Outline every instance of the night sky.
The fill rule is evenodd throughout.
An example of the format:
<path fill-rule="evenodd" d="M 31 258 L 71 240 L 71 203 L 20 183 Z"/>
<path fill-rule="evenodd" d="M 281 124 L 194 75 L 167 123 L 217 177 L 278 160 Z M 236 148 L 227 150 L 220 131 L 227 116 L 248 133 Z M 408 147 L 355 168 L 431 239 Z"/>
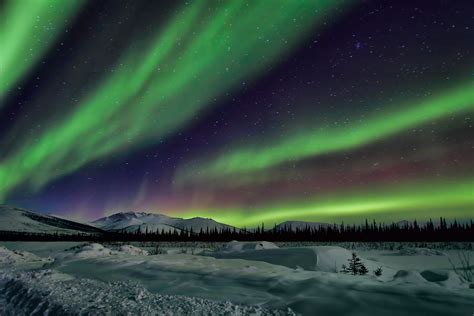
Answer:
<path fill-rule="evenodd" d="M 238 226 L 268 225 L 287 220 L 357 223 L 366 218 L 384 222 L 444 217 L 462 219 L 474 218 L 474 1 L 334 1 L 324 0 L 302 1 L 273 0 L 251 1 L 112 1 L 13 0 L 0 2 L 0 202 L 86 221 L 120 211 L 145 211 L 185 217 L 202 216 Z"/>

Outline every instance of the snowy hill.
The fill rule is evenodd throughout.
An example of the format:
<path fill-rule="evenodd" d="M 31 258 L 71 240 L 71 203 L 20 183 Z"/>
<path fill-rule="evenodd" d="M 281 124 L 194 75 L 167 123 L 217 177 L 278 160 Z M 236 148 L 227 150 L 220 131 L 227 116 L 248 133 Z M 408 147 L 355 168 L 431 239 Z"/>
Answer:
<path fill-rule="evenodd" d="M 28 210 L 5 205 L 0 205 L 0 231 L 22 232 L 37 233 L 68 233 L 72 234 L 79 233 L 99 233 L 103 231 L 101 229 L 87 225 L 56 217 L 33 212 Z"/>
<path fill-rule="evenodd" d="M 120 212 L 110 216 L 104 217 L 90 223 L 93 226 L 109 231 L 119 231 L 123 230 L 131 232 L 136 232 L 139 228 L 141 232 L 147 231 L 152 232 L 171 231 L 192 230 L 198 233 L 201 229 L 205 230 L 208 228 L 211 230 L 216 228 L 219 230 L 223 228 L 234 228 L 228 225 L 217 222 L 211 219 L 198 217 L 187 219 L 171 217 L 162 214 L 158 214 L 142 212 Z"/>
<path fill-rule="evenodd" d="M 149 216 L 149 214 L 142 212 L 121 212 L 105 217 L 99 219 L 91 222 L 92 225 L 109 231 L 125 229 L 129 227 L 137 227 L 142 225 L 147 224 L 151 225 L 156 224 L 167 226 L 168 222 L 168 217 L 159 215 L 155 216 Z"/>
<path fill-rule="evenodd" d="M 201 228 L 205 231 L 208 227 L 210 231 L 211 230 L 216 228 L 219 230 L 225 228 L 233 229 L 235 227 L 225 224 L 221 223 L 209 218 L 196 217 L 188 219 L 183 219 L 179 218 L 177 222 L 173 225 L 183 230 L 189 230 L 191 229 L 195 232 L 199 232 Z"/>
<path fill-rule="evenodd" d="M 331 224 L 325 223 L 315 222 L 295 221 L 286 221 L 276 225 L 277 230 L 278 229 L 289 228 L 293 231 L 306 229 L 307 227 L 311 228 L 315 228 L 332 226 Z"/>

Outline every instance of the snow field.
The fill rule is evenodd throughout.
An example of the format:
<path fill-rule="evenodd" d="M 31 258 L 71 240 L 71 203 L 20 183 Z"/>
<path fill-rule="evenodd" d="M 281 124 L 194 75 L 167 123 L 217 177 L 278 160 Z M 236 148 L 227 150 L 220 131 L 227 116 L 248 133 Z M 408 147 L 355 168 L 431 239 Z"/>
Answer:
<path fill-rule="evenodd" d="M 50 311 L 72 306 L 70 311 L 83 311 L 90 314 L 107 314 L 115 304 L 118 311 L 134 314 L 189 314 L 191 310 L 201 314 L 254 315 L 282 314 L 325 315 L 421 315 L 470 315 L 474 310 L 474 291 L 450 268 L 449 259 L 455 259 L 455 250 L 438 249 L 434 252 L 421 249 L 404 252 L 398 250 L 374 250 L 370 247 L 356 251 L 370 272 L 365 276 L 337 273 L 353 252 L 338 246 L 322 246 L 279 248 L 271 243 L 260 242 L 250 243 L 233 242 L 220 247 L 210 246 L 214 251 L 206 250 L 205 255 L 195 255 L 175 251 L 178 247 L 170 243 L 163 254 L 152 255 L 137 245 L 115 244 L 79 244 L 60 250 L 58 244 L 52 244 L 50 248 L 56 248 L 53 261 L 41 262 L 44 270 L 32 271 L 20 268 L 29 261 L 21 260 L 0 264 L 3 286 L 0 296 L 0 301 L 7 309 L 0 312 L 3 316 L 12 311 L 17 315 L 28 314 L 35 310 L 19 310 L 23 306 L 35 305 Z M 25 243 L 7 243 L 10 249 L 29 248 L 35 248 Z M 380 265 L 383 269 L 383 276 L 376 277 L 372 271 Z M 1 247 L 4 253 L 15 253 Z M 12 265 L 16 267 L 16 275 L 11 269 Z M 198 249 L 205 249 L 206 245 L 199 245 Z M 24 253 L 21 258 L 30 256 Z"/>

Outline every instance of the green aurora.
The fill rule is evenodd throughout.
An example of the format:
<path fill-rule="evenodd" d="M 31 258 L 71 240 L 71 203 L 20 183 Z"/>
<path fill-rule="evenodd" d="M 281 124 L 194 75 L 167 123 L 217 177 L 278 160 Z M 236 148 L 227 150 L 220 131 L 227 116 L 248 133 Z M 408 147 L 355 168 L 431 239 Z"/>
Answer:
<path fill-rule="evenodd" d="M 209 217 L 222 222 L 240 227 L 253 227 L 264 223 L 268 225 L 276 224 L 288 219 L 295 220 L 299 219 L 308 221 L 312 220 L 331 223 L 340 223 L 342 217 L 346 223 L 361 222 L 364 218 L 376 219 L 380 221 L 387 221 L 396 220 L 400 218 L 419 219 L 437 218 L 446 214 L 446 210 L 450 209 L 450 216 L 461 218 L 471 218 L 474 205 L 474 180 L 468 179 L 433 179 L 433 181 L 407 183 L 385 187 L 371 187 L 363 189 L 311 197 L 303 200 L 292 200 L 272 202 L 266 204 L 236 208 L 221 208 L 213 210 L 198 209 L 185 213 L 184 217 Z"/>
<path fill-rule="evenodd" d="M 238 87 L 245 80 L 252 80 L 260 72 L 287 52 L 304 37 L 305 33 L 329 12 L 335 1 L 272 1 L 273 10 L 269 10 L 267 1 L 256 1 L 249 4 L 239 1 L 224 2 L 214 12 L 205 9 L 205 1 L 194 1 L 184 7 L 151 42 L 143 44 L 145 48 L 140 50 L 135 47 L 124 53 L 114 72 L 71 113 L 60 120 L 46 123 L 51 127 L 33 140 L 29 139 L 19 144 L 3 160 L 0 166 L 0 201 L 5 199 L 14 188 L 23 185 L 37 190 L 50 181 L 74 171 L 90 162 L 118 152 L 132 151 L 145 145 L 158 142 L 165 137 L 182 128 L 198 113 L 211 106 L 215 100 L 229 90 Z M 17 79 L 21 74 L 19 70 L 10 76 Z M 29 48 L 24 44 L 21 49 Z"/>
<path fill-rule="evenodd" d="M 419 37 L 410 40 L 402 24 L 398 29 L 376 15 L 365 16 L 365 2 L 324 0 L 224 1 L 191 1 L 155 12 L 142 23 L 143 9 L 152 3 L 142 2 L 137 11 L 109 2 L 103 12 L 90 12 L 84 8 L 98 8 L 86 1 L 38 0 L 8 0 L 0 6 L 0 110 L 8 127 L 0 137 L 0 204 L 40 196 L 47 190 L 55 198 L 64 191 L 49 188 L 65 184 L 65 192 L 78 182 L 77 195 L 70 195 L 79 206 L 71 211 L 102 215 L 118 206 L 160 212 L 183 217 L 205 216 L 235 226 L 271 225 L 286 220 L 307 220 L 350 223 L 372 218 L 382 221 L 444 217 L 472 218 L 474 213 L 474 175 L 467 162 L 474 147 L 464 134 L 472 125 L 474 110 L 474 81 L 470 72 L 473 60 L 466 51 L 473 50 L 465 43 L 445 51 L 425 52 L 432 43 L 450 44 L 443 37 L 461 38 L 473 30 L 458 22 L 455 27 L 429 26 L 421 47 Z M 115 171 L 126 184 L 115 192 L 102 182 L 81 182 L 96 165 L 114 181 Z M 41 75 L 41 88 L 23 94 L 23 86 L 49 54 L 52 60 L 51 77 Z M 130 172 L 130 188 L 121 170 L 109 170 L 107 164 L 135 158 L 144 165 Z M 205 121 L 220 109 L 216 120 L 235 125 L 216 130 L 221 133 L 212 140 L 213 122 Z M 190 132 L 182 138 L 204 138 L 168 149 L 166 141 Z M 66 48 L 79 52 L 51 54 L 63 37 L 75 43 Z M 398 152 L 415 144 L 421 144 L 419 151 L 401 162 Z M 77 19 L 76 28 L 91 27 L 96 38 L 81 34 L 67 35 Z M 149 149 L 159 158 L 152 162 L 135 154 Z M 102 200 L 91 198 L 94 209 L 87 203 L 95 184 Z M 434 131 L 432 140 L 429 131 L 410 136 L 410 130 L 428 127 Z M 116 35 L 115 41 L 99 47 L 111 49 L 101 52 L 96 44 Z M 62 91 L 55 91 L 65 77 L 70 85 Z M 351 14 L 354 7 L 357 15 L 347 25 L 343 23 Z M 273 112 L 295 108 L 294 114 L 284 111 L 275 119 Z M 254 119 L 267 122 L 254 128 L 249 122 Z M 354 80 L 366 80 L 367 84 L 346 86 Z M 346 31 L 354 20 L 361 29 Z M 363 19 L 376 28 L 364 31 Z M 444 35 L 431 36 L 432 30 L 446 31 Z M 236 105 L 246 116 L 234 115 Z M 83 78 L 90 79 L 84 86 L 76 86 Z M 387 97 L 387 104 L 370 102 Z M 120 28 L 115 22 L 131 19 Z M 401 39 L 396 45 L 389 45 L 392 38 Z M 323 104 L 328 98 L 341 104 Z M 321 42 L 337 48 L 329 51 Z M 251 129 L 247 134 L 232 129 Z M 76 177 L 70 187 L 67 177 Z M 205 122 L 197 132 L 192 128 Z M 424 80 L 419 86 L 413 78 Z M 310 54 L 323 58 L 322 63 Z"/>
<path fill-rule="evenodd" d="M 23 0 L 7 0 L 0 12 L 0 41 L 1 45 L 0 54 L 0 99 L 27 73 L 30 68 L 34 66 L 53 43 L 70 21 L 80 9 L 85 1 L 81 0 L 68 1 L 58 0 L 37 0 L 33 1 Z"/>
<path fill-rule="evenodd" d="M 398 133 L 404 132 L 412 128 L 461 113 L 474 113 L 474 82 L 468 82 L 450 90 L 417 102 L 406 102 L 395 107 L 391 110 L 386 109 L 374 114 L 367 114 L 365 120 L 336 127 L 303 128 L 301 132 L 289 133 L 277 142 L 267 141 L 265 146 L 257 145 L 246 145 L 225 150 L 223 154 L 212 159 L 208 158 L 205 163 L 194 165 L 190 168 L 178 171 L 177 182 L 182 183 L 209 178 L 234 177 L 239 178 L 239 174 L 259 171 L 265 174 L 273 167 L 286 163 L 341 151 L 347 151 L 383 140 Z"/>

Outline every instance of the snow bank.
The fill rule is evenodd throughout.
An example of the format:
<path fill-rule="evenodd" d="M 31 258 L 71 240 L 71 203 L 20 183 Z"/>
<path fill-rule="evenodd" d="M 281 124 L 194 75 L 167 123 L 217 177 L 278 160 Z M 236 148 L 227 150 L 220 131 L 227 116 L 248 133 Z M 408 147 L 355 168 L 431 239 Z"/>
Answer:
<path fill-rule="evenodd" d="M 273 249 L 279 249 L 279 247 L 273 243 L 272 242 L 262 241 L 248 242 L 234 241 L 230 241 L 226 246 L 223 251 L 228 252 L 237 252 L 251 250 Z"/>
<path fill-rule="evenodd" d="M 138 256 L 148 256 L 149 254 L 149 252 L 140 248 L 130 245 L 124 245 L 120 247 L 121 248 L 117 251 L 121 254 L 126 254 Z"/>
<path fill-rule="evenodd" d="M 414 284 L 422 284 L 427 282 L 427 280 L 421 276 L 421 275 L 418 271 L 412 270 L 399 270 L 394 276 L 392 282 L 396 284 L 403 284 L 407 283 Z"/>
<path fill-rule="evenodd" d="M 96 243 L 90 243 L 92 244 L 87 244 L 83 245 L 76 250 L 74 254 L 75 257 L 80 258 L 93 258 L 103 256 L 117 255 L 117 252 L 103 246 L 103 245 Z"/>
<path fill-rule="evenodd" d="M 10 250 L 0 245 L 0 264 L 7 264 L 9 265 L 22 263 L 43 262 L 47 262 L 53 260 L 50 258 L 42 258 L 35 255 L 29 252 L 23 251 L 14 250 Z"/>
<path fill-rule="evenodd" d="M 61 262 L 70 260 L 89 259 L 97 258 L 101 257 L 120 256 L 148 256 L 149 252 L 140 248 L 130 245 L 123 245 L 115 249 L 111 249 L 100 244 L 96 243 L 92 243 L 88 244 L 84 244 L 73 247 L 66 251 L 62 252 L 55 256 L 55 265 Z"/>
<path fill-rule="evenodd" d="M 465 289 L 466 285 L 459 277 L 454 271 L 443 270 L 437 269 L 432 270 L 425 270 L 421 272 L 414 270 L 399 270 L 394 276 L 391 282 L 397 284 L 414 284 L 421 285 L 434 284 L 439 285 L 446 288 L 453 289 Z"/>
<path fill-rule="evenodd" d="M 399 272 L 394 281 L 392 275 L 389 281 L 383 282 L 370 276 L 355 276 L 346 274 L 296 270 L 282 266 L 257 261 L 217 259 L 210 257 L 180 254 L 178 255 L 146 256 L 112 256 L 69 262 L 59 268 L 63 272 L 74 275 L 79 278 L 120 281 L 136 281 L 153 293 L 157 294 L 194 296 L 207 300 L 229 300 L 239 304 L 257 305 L 272 309 L 290 308 L 301 315 L 394 315 L 416 316 L 421 315 L 446 316 L 470 314 L 474 308 L 474 291 L 467 289 L 448 289 L 433 282 L 429 282 L 416 271 Z M 252 252 L 277 251 L 281 249 L 270 249 Z"/>
<path fill-rule="evenodd" d="M 344 263 L 347 265 L 348 261 L 351 257 L 351 252 L 343 248 L 336 246 L 320 246 L 316 247 L 284 248 L 252 250 L 244 250 L 231 252 L 227 250 L 206 254 L 215 258 L 236 259 L 240 259 L 256 261 L 260 261 L 283 266 L 295 269 L 300 268 L 306 270 L 316 271 L 335 272 L 339 271 Z"/>
<path fill-rule="evenodd" d="M 348 265 L 348 260 L 352 258 L 352 253 L 346 249 L 336 246 L 321 246 L 317 247 L 312 247 L 315 253 L 317 258 L 317 264 L 315 270 L 331 272 L 336 272 L 340 270 L 343 265 Z"/>
<path fill-rule="evenodd" d="M 425 280 L 436 283 L 444 287 L 449 288 L 464 288 L 465 286 L 464 282 L 460 278 L 454 271 L 450 271 L 444 270 L 437 269 L 433 270 L 423 270 L 420 274 Z"/>
<path fill-rule="evenodd" d="M 186 315 L 295 315 L 291 310 L 283 311 L 266 309 L 256 306 L 246 306 L 238 305 L 228 302 L 218 302 L 199 298 L 183 296 L 153 294 L 143 287 L 137 284 L 129 282 L 116 282 L 108 283 L 87 279 L 77 279 L 69 275 L 56 272 L 52 270 L 33 271 L 16 275 L 0 274 L 0 284 L 3 288 L 0 295 L 0 300 L 3 304 L 0 310 L 3 315 L 64 315 Z"/>

